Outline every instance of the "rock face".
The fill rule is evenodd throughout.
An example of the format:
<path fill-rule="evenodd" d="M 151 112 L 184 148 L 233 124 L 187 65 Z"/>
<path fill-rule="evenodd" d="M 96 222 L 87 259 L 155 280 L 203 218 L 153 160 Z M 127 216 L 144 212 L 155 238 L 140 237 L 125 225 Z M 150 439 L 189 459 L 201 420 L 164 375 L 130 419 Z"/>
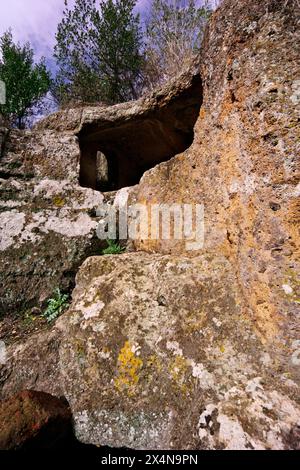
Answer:
<path fill-rule="evenodd" d="M 0 155 L 0 186 L 1 190 L 0 207 L 0 260 L 2 268 L 0 278 L 0 315 L 42 305 L 59 285 L 63 291 L 72 288 L 76 270 L 88 255 L 99 253 L 103 244 L 96 238 L 95 229 L 99 220 L 96 216 L 96 208 L 103 202 L 103 195 L 96 190 L 98 173 L 97 153 L 103 151 L 108 161 L 110 179 L 105 189 L 111 190 L 137 182 L 144 171 L 159 162 L 168 159 L 191 144 L 193 137 L 193 126 L 198 116 L 201 100 L 201 83 L 197 60 L 188 69 L 164 88 L 139 101 L 108 107 L 95 107 L 62 111 L 51 116 L 40 123 L 31 131 L 12 131 L 8 134 L 0 129 L 0 145 L 3 150 Z"/>
<path fill-rule="evenodd" d="M 75 136 L 62 135 L 52 132 L 11 131 L 6 141 L 5 152 L 0 161 L 1 190 L 0 213 L 0 260 L 1 264 L 0 287 L 1 291 L 0 314 L 19 311 L 41 304 L 52 294 L 54 289 L 59 286 L 64 290 L 68 290 L 73 284 L 75 273 L 82 261 L 89 255 L 100 249 L 100 242 L 95 236 L 96 221 L 94 211 L 104 198 L 101 194 L 90 189 L 82 188 L 78 185 L 79 164 L 79 149 Z"/>
<path fill-rule="evenodd" d="M 248 300 L 249 316 L 262 340 L 273 342 L 274 349 L 280 350 L 280 361 L 286 356 L 284 368 L 289 369 L 295 341 L 299 340 L 299 240 L 299 119 L 300 103 L 299 58 L 294 45 L 299 45 L 299 2 L 273 2 L 224 1 L 211 20 L 205 37 L 201 58 L 201 73 L 203 88 L 203 102 L 195 129 L 195 138 L 191 147 L 184 153 L 146 173 L 137 188 L 133 201 L 149 205 L 155 203 L 196 203 L 204 205 L 205 221 L 204 251 L 228 256 L 235 267 L 243 295 Z M 135 249 L 165 253 L 186 253 L 185 242 L 173 240 L 137 240 Z M 292 372 L 299 380 L 299 368 L 295 367 Z"/>
<path fill-rule="evenodd" d="M 72 408 L 76 435 L 81 442 L 120 447 L 131 447 L 139 449 L 234 448 L 246 449 L 261 448 L 283 448 L 291 446 L 290 434 L 300 420 L 300 409 L 286 395 L 287 391 L 295 392 L 282 373 L 279 386 L 272 377 L 279 373 L 277 365 L 264 350 L 245 314 L 245 307 L 240 298 L 239 287 L 232 266 L 225 257 L 202 256 L 189 258 L 183 256 L 134 253 L 126 255 L 89 258 L 80 269 L 70 311 L 57 323 L 64 336 L 60 349 L 60 367 L 64 392 Z"/>
<path fill-rule="evenodd" d="M 225 0 L 210 21 L 201 53 L 201 78 L 183 73 L 181 94 L 174 93 L 176 81 L 159 94 L 137 102 L 104 109 L 92 108 L 57 114 L 42 122 L 34 132 L 36 136 L 63 136 L 75 143 L 77 134 L 81 148 L 81 183 L 93 188 L 94 165 L 97 151 L 103 151 L 107 158 L 120 163 L 120 144 L 116 143 L 111 155 L 102 143 L 116 141 L 117 134 L 125 137 L 137 126 L 137 153 L 131 154 L 134 138 L 126 156 L 137 158 L 146 128 L 154 130 L 145 148 L 146 155 L 152 140 L 157 150 L 158 127 L 167 142 L 162 153 L 155 153 L 155 158 L 145 157 L 143 164 L 167 160 L 144 174 L 140 183 L 129 191 L 129 201 L 145 204 L 187 203 L 204 205 L 205 221 L 204 248 L 187 252 L 185 241 L 143 238 L 133 241 L 137 252 L 115 256 L 89 257 L 82 266 L 77 276 L 72 305 L 51 331 L 40 333 L 24 345 L 12 344 L 7 349 L 7 363 L 1 368 L 2 396 L 6 397 L 20 389 L 31 388 L 67 397 L 73 414 L 76 436 L 85 443 L 142 449 L 293 449 L 299 448 L 300 405 L 299 400 L 299 280 L 299 161 L 298 136 L 299 79 L 296 75 L 299 10 L 298 2 Z M 189 149 L 169 160 L 171 146 L 181 152 L 187 144 L 192 115 L 201 105 L 193 142 Z M 51 160 L 45 166 L 35 163 L 40 187 L 47 187 Z M 117 188 L 138 173 L 136 169 L 123 182 L 117 170 L 114 183 Z M 185 119 L 175 119 L 176 110 L 184 109 L 184 98 L 188 103 Z M 24 168 L 40 160 L 34 151 L 32 156 L 24 161 Z M 14 207 L 15 226 L 22 226 L 20 211 Z M 68 179 L 75 182 L 76 172 L 70 164 Z M 103 197 L 91 189 L 85 189 L 94 197 Z M 53 171 L 63 171 L 58 161 Z M 67 204 L 74 204 L 75 192 Z M 120 190 L 115 200 L 125 196 Z"/>

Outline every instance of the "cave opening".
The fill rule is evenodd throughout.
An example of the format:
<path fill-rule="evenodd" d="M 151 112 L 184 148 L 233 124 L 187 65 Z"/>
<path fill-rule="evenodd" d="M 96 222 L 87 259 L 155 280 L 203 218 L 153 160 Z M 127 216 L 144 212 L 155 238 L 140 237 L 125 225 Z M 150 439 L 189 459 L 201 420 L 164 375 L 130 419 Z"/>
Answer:
<path fill-rule="evenodd" d="M 187 149 L 193 142 L 194 126 L 198 117 L 202 101 L 202 85 L 200 75 L 195 75 L 189 87 L 177 95 L 163 106 L 153 106 L 150 111 L 129 117 L 123 116 L 119 120 L 111 122 L 101 120 L 91 122 L 83 126 L 78 135 L 81 155 L 80 160 L 80 185 L 104 192 L 117 190 L 121 188 L 138 184 L 144 172 L 160 163 L 168 160 Z"/>

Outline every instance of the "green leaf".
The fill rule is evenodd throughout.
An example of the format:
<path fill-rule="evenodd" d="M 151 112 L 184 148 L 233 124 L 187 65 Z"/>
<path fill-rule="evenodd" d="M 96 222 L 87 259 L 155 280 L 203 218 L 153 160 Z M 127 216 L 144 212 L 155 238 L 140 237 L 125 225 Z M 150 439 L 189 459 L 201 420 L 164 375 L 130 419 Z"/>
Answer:
<path fill-rule="evenodd" d="M 42 315 L 49 323 L 53 321 L 65 310 L 69 307 L 69 303 L 68 302 L 69 296 L 66 294 L 62 294 L 59 288 L 56 288 L 54 291 L 53 297 L 47 300 L 48 305 L 47 309 L 45 311 Z"/>
<path fill-rule="evenodd" d="M 125 248 L 120 246 L 121 245 L 114 240 L 107 240 L 107 244 L 108 244 L 107 248 L 103 249 L 102 252 L 103 255 L 120 254 L 124 252 L 125 250 Z"/>

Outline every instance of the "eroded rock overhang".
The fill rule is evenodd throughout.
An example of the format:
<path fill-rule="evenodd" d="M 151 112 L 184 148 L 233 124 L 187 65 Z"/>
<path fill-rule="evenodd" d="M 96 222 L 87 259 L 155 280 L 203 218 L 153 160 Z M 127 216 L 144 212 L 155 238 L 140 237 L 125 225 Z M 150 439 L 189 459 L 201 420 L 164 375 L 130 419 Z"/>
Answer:
<path fill-rule="evenodd" d="M 143 173 L 157 164 L 170 159 L 177 154 L 182 152 L 192 144 L 193 138 L 193 128 L 198 116 L 201 103 L 202 93 L 200 75 L 195 75 L 189 87 L 179 94 L 173 97 L 162 106 L 159 102 L 154 106 L 146 107 L 140 111 L 133 112 L 131 116 L 122 115 L 112 123 L 101 119 L 101 117 L 83 123 L 82 128 L 78 135 L 81 149 L 80 176 L 80 182 L 82 186 L 104 191 L 116 190 L 126 186 L 131 186 L 138 183 Z M 98 180 L 97 162 L 96 157 L 99 151 L 106 155 L 108 170 L 107 181 Z"/>
<path fill-rule="evenodd" d="M 62 111 L 50 116 L 36 126 L 39 131 L 49 129 L 61 132 L 71 132 L 78 137 L 81 152 L 79 182 L 81 186 L 104 191 L 110 191 L 137 184 L 144 173 L 159 163 L 166 161 L 185 150 L 192 144 L 194 135 L 194 128 L 202 102 L 202 84 L 199 69 L 199 59 L 195 59 L 189 67 L 168 83 L 139 100 L 112 106 L 92 106 Z M 99 181 L 97 162 L 97 156 L 99 152 L 107 158 L 107 181 Z"/>

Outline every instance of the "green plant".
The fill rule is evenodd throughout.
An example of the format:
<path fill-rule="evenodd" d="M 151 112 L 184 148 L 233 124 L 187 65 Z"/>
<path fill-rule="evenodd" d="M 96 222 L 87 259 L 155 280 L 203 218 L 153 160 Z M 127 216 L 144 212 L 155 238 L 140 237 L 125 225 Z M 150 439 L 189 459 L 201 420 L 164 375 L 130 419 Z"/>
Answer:
<path fill-rule="evenodd" d="M 58 287 L 54 292 L 54 297 L 49 299 L 47 302 L 48 306 L 42 316 L 47 319 L 49 323 L 55 320 L 64 310 L 68 308 L 69 304 L 68 302 L 69 298 L 70 297 L 66 294 L 61 293 L 60 289 Z"/>
<path fill-rule="evenodd" d="M 51 80 L 43 58 L 37 64 L 34 59 L 34 52 L 29 43 L 22 46 L 18 43 L 14 43 L 12 33 L 10 29 L 0 37 L 0 79 L 6 84 L 6 103 L 0 106 L 0 115 L 2 114 L 6 120 L 20 128 L 24 128 L 26 119 L 33 113 L 32 106 L 37 106 L 40 100 L 45 96 L 49 89 Z"/>
<path fill-rule="evenodd" d="M 65 7 L 62 20 L 58 26 L 54 53 L 57 63 L 58 72 L 52 91 L 59 103 L 64 105 L 70 102 L 101 102 L 113 103 L 136 99 L 140 80 L 140 73 L 143 57 L 141 52 L 142 44 L 142 34 L 139 15 L 135 12 L 136 0 L 76 0 L 72 2 L 65 0 Z"/>
<path fill-rule="evenodd" d="M 102 250 L 102 254 L 106 255 L 111 254 L 120 254 L 124 252 L 125 250 L 125 248 L 120 246 L 120 244 L 116 242 L 118 241 L 108 239 L 107 241 L 108 247 Z"/>

